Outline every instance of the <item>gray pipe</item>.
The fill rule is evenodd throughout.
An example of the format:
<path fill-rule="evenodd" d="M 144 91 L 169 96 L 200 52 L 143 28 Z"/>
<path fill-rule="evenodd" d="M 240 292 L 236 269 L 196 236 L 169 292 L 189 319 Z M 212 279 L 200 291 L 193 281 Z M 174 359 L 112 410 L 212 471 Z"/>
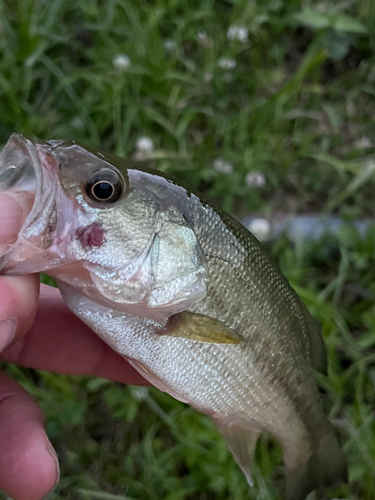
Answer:
<path fill-rule="evenodd" d="M 296 215 L 289 215 L 273 214 L 272 216 L 266 217 L 259 217 L 252 215 L 246 216 L 241 219 L 242 224 L 246 227 L 261 241 L 271 242 L 277 240 L 281 235 L 286 235 L 289 240 L 293 242 L 300 240 L 305 240 L 318 241 L 323 237 L 328 235 L 333 236 L 338 236 L 340 231 L 346 227 L 356 228 L 360 235 L 364 236 L 368 228 L 375 220 L 371 218 L 365 219 L 359 219 L 352 221 L 346 221 L 337 216 L 320 214 Z"/>

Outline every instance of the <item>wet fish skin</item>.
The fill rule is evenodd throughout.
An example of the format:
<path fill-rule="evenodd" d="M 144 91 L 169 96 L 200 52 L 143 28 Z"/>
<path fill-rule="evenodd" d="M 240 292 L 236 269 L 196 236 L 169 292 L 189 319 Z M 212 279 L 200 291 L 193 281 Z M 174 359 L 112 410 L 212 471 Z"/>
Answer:
<path fill-rule="evenodd" d="M 107 343 L 126 358 L 154 385 L 212 417 L 250 484 L 253 455 L 259 433 L 266 431 L 282 444 L 286 469 L 285 499 L 302 500 L 310 491 L 346 479 L 346 463 L 333 429 L 324 415 L 314 379 L 314 370 L 325 371 L 326 353 L 317 324 L 258 241 L 232 217 L 214 208 L 199 196 L 179 185 L 163 174 L 112 156 L 82 148 L 74 143 L 53 141 L 41 146 L 45 154 L 50 154 L 58 167 L 61 199 L 70 204 L 71 221 L 64 223 L 65 241 L 54 244 L 55 260 L 52 268 L 46 270 L 58 280 L 61 292 L 69 307 Z M 84 186 L 94 169 L 109 168 L 121 172 L 126 184 L 125 195 L 111 207 L 95 208 L 85 201 Z M 198 325 L 213 332 L 211 341 L 197 342 L 194 331 Z M 103 231 L 102 239 L 92 228 L 98 223 Z M 8 272 L 17 273 L 17 265 L 8 265 Z M 223 330 L 228 330 L 228 344 L 223 341 Z M 93 239 L 82 238 L 84 227 Z"/>

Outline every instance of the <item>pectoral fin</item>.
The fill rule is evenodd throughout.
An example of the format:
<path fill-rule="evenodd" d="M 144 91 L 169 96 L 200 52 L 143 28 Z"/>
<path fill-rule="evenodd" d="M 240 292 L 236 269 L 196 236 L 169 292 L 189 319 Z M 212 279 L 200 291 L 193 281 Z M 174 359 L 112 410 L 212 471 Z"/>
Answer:
<path fill-rule="evenodd" d="M 193 340 L 199 342 L 233 344 L 238 344 L 242 342 L 243 338 L 220 322 L 210 317 L 184 311 L 170 317 L 165 327 L 157 332 L 161 334 Z"/>
<path fill-rule="evenodd" d="M 260 433 L 256 430 L 251 430 L 247 429 L 245 430 L 235 427 L 226 427 L 218 425 L 219 430 L 226 440 L 229 449 L 245 476 L 249 485 L 253 487 L 252 471 L 254 463 L 254 454 L 257 441 Z"/>

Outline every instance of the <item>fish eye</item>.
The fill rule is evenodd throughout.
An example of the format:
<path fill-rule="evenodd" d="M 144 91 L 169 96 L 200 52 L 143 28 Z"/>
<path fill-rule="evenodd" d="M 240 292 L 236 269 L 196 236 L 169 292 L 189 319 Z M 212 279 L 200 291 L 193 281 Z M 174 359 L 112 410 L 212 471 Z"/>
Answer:
<path fill-rule="evenodd" d="M 90 199 L 96 202 L 113 203 L 119 199 L 123 191 L 123 184 L 119 176 L 113 171 L 106 171 L 104 172 L 98 172 L 90 178 L 86 185 L 86 192 Z"/>

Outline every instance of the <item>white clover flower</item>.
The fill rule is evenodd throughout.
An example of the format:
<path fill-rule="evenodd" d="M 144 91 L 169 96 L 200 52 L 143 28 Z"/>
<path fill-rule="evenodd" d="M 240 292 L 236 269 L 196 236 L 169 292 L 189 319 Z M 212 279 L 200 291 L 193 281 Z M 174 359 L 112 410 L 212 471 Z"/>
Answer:
<path fill-rule="evenodd" d="M 358 149 L 370 149 L 374 147 L 374 144 L 372 140 L 368 137 L 363 137 L 354 142 L 354 147 Z"/>
<path fill-rule="evenodd" d="M 175 40 L 171 39 L 168 39 L 163 42 L 163 47 L 165 51 L 170 52 L 174 51 L 177 47 L 177 44 Z"/>
<path fill-rule="evenodd" d="M 242 43 L 246 43 L 248 39 L 248 29 L 244 26 L 230 26 L 227 31 L 227 39 L 237 41 Z"/>
<path fill-rule="evenodd" d="M 236 59 L 223 57 L 218 60 L 218 65 L 221 69 L 230 70 L 234 69 L 237 65 Z"/>
<path fill-rule="evenodd" d="M 218 172 L 226 174 L 229 174 L 233 172 L 233 165 L 229 162 L 225 160 L 222 158 L 216 158 L 213 162 L 213 168 Z"/>
<path fill-rule="evenodd" d="M 83 130 L 85 125 L 83 119 L 79 116 L 75 116 L 70 122 L 72 127 L 78 130 Z"/>
<path fill-rule="evenodd" d="M 140 152 L 144 154 L 149 154 L 153 152 L 154 148 L 154 144 L 151 138 L 146 136 L 140 136 L 136 141 L 136 149 Z"/>
<path fill-rule="evenodd" d="M 212 81 L 213 79 L 213 75 L 214 77 L 213 73 L 207 72 L 206 74 L 205 72 L 203 79 L 204 77 L 204 82 L 208 83 Z"/>
<path fill-rule="evenodd" d="M 253 171 L 246 174 L 245 181 L 247 187 L 264 187 L 266 183 L 266 181 L 265 177 L 263 173 L 259 171 Z"/>
<path fill-rule="evenodd" d="M 132 396 L 139 401 L 146 401 L 149 395 L 149 391 L 148 387 L 144 387 L 138 386 L 140 387 L 133 387 L 131 388 Z"/>
<path fill-rule="evenodd" d="M 207 32 L 204 30 L 199 30 L 197 34 L 198 43 L 203 47 L 207 49 L 212 48 L 213 46 L 213 40 L 212 38 L 208 36 Z"/>
<path fill-rule="evenodd" d="M 263 218 L 257 218 L 255 219 L 254 219 L 249 223 L 248 228 L 253 235 L 260 241 L 266 241 L 270 236 L 271 230 L 271 226 L 269 222 L 265 219 Z"/>
<path fill-rule="evenodd" d="M 117 69 L 121 71 L 125 70 L 131 65 L 131 61 L 129 57 L 125 54 L 117 54 L 112 60 L 113 66 Z"/>

